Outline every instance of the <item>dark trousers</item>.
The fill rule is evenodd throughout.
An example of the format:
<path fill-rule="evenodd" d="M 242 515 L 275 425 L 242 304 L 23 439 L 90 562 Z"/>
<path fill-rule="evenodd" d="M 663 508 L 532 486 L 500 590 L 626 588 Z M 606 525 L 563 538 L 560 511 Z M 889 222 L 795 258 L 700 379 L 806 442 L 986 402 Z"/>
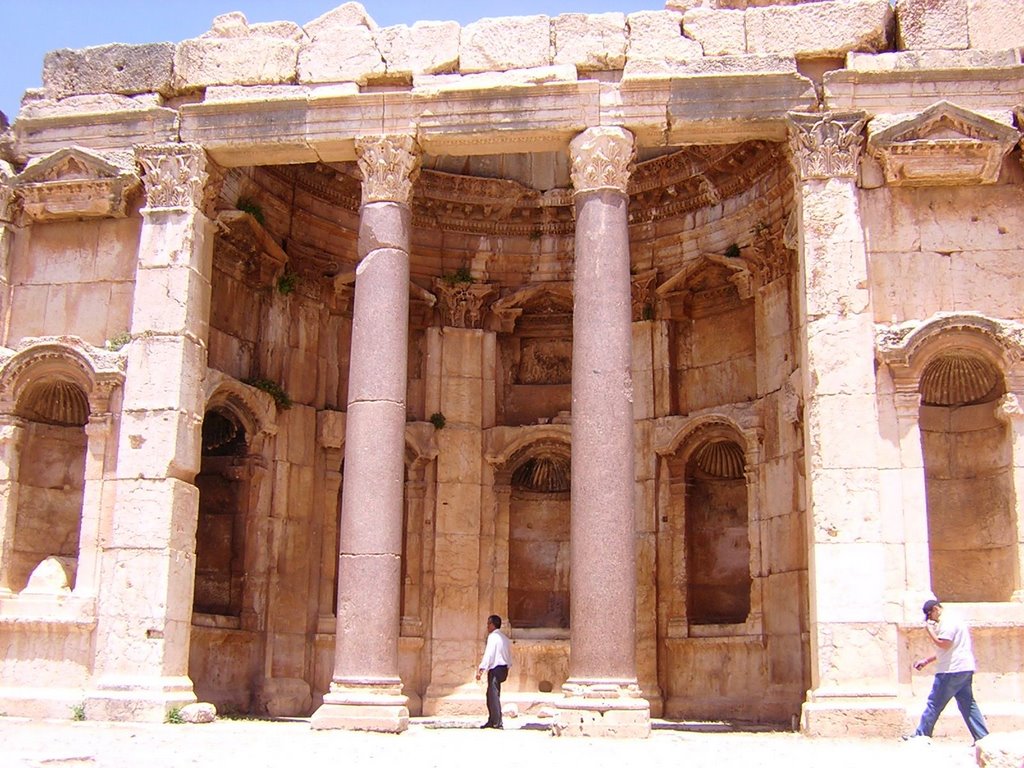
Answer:
<path fill-rule="evenodd" d="M 931 736 L 936 721 L 950 700 L 955 698 L 961 714 L 973 738 L 977 741 L 988 734 L 986 723 L 974 698 L 972 687 L 973 672 L 961 672 L 957 673 L 939 673 L 935 675 L 933 686 L 916 732 L 917 735 Z"/>
<path fill-rule="evenodd" d="M 488 670 L 487 677 L 487 690 L 486 697 L 488 712 L 488 725 L 499 727 L 503 725 L 500 698 L 501 685 L 508 677 L 508 667 L 504 665 L 499 665 Z"/>

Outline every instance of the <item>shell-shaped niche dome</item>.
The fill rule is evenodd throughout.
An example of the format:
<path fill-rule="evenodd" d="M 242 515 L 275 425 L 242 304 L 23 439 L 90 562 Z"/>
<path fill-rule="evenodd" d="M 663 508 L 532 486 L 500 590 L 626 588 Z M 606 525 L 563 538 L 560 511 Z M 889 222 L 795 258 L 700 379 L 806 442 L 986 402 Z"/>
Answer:
<path fill-rule="evenodd" d="M 202 449 L 204 455 L 219 456 L 242 455 L 245 451 L 245 431 L 234 415 L 228 411 L 219 409 L 212 409 L 205 414 L 202 429 Z"/>
<path fill-rule="evenodd" d="M 88 421 L 90 410 L 86 393 L 77 385 L 66 380 L 52 379 L 34 382 L 28 386 L 18 399 L 16 414 L 21 417 L 33 422 L 62 426 L 84 426 Z"/>
<path fill-rule="evenodd" d="M 710 476 L 725 479 L 738 479 L 744 477 L 744 456 L 740 447 L 734 442 L 727 440 L 717 440 L 703 445 L 694 453 L 693 461 L 700 470 Z"/>
<path fill-rule="evenodd" d="M 571 470 L 569 459 L 559 456 L 543 456 L 532 458 L 523 463 L 512 474 L 512 485 L 531 491 L 552 493 L 557 492 L 566 492 L 570 490 Z"/>
<path fill-rule="evenodd" d="M 955 406 L 990 402 L 1002 395 L 1002 381 L 999 371 L 990 363 L 978 357 L 966 353 L 944 354 L 929 364 L 922 375 L 919 389 L 923 404 L 935 406 Z"/>

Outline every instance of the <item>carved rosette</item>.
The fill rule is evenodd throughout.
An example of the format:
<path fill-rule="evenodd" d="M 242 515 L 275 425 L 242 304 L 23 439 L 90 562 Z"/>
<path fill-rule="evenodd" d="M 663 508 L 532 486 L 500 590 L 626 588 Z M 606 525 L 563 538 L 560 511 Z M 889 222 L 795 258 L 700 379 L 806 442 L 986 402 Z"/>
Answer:
<path fill-rule="evenodd" d="M 866 123 L 866 116 L 864 112 L 846 113 L 806 113 L 788 112 L 790 128 L 789 135 L 793 166 L 801 180 L 837 178 L 856 178 L 859 159 L 864 142 L 863 129 Z"/>
<path fill-rule="evenodd" d="M 414 137 L 410 135 L 359 137 L 355 140 L 357 162 L 362 178 L 362 205 L 377 202 L 394 202 L 406 205 L 411 205 L 414 184 L 420 168 L 420 152 Z"/>
<path fill-rule="evenodd" d="M 452 282 L 442 279 L 433 281 L 440 303 L 442 324 L 449 327 L 478 329 L 482 327 L 484 301 L 494 293 L 493 287 L 484 283 Z"/>
<path fill-rule="evenodd" d="M 634 135 L 623 128 L 611 127 L 589 128 L 574 138 L 570 144 L 571 176 L 575 194 L 609 189 L 626 193 L 635 154 Z"/>
<path fill-rule="evenodd" d="M 207 158 L 202 148 L 195 144 L 159 144 L 136 147 L 136 156 L 144 171 L 144 183 L 148 208 L 175 208 L 182 209 L 199 208 L 203 205 L 204 189 L 207 179 Z"/>

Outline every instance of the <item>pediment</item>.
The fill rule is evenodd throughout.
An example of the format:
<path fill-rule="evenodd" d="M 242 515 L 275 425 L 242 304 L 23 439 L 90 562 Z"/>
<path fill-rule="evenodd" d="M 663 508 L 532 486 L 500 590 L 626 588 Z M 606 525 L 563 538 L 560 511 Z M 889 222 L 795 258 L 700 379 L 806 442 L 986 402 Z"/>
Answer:
<path fill-rule="evenodd" d="M 25 213 L 30 219 L 40 221 L 103 217 L 122 217 L 126 215 L 129 197 L 141 185 L 132 154 L 114 152 L 103 154 L 79 147 L 63 148 L 29 164 L 15 180 L 15 187 Z"/>
<path fill-rule="evenodd" d="M 502 332 L 511 333 L 514 329 L 516 322 L 524 315 L 547 317 L 572 316 L 573 308 L 572 284 L 559 282 L 542 284 L 528 287 L 511 294 L 495 302 L 491 308 L 499 323 Z"/>
<path fill-rule="evenodd" d="M 942 101 L 917 114 L 875 130 L 869 129 L 867 151 L 879 160 L 889 184 L 911 186 L 934 185 L 988 184 L 997 182 L 1002 161 L 1020 139 L 1020 133 L 1011 126 L 982 114 Z"/>

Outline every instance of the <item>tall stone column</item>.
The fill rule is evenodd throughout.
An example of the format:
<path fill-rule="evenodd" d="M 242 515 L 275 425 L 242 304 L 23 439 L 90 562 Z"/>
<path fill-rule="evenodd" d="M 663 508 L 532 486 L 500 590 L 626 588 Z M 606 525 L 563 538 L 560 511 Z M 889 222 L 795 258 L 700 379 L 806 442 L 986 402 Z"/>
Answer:
<path fill-rule="evenodd" d="M 330 690 L 311 720 L 312 727 L 399 732 L 407 729 L 409 712 L 399 673 L 400 607 L 408 337 L 410 202 L 420 157 L 412 136 L 388 136 L 356 139 L 356 154 L 363 181 L 358 253 L 360 257 L 355 286 L 345 447 L 344 486 L 340 530 L 340 549 L 335 664 Z"/>
<path fill-rule="evenodd" d="M 1018 557 L 1015 576 L 1016 586 L 1012 596 L 1013 602 L 1024 602 L 1024 497 L 1024 431 L 1024 407 L 1020 404 L 1024 394 L 1024 372 L 1018 369 L 1019 364 L 1007 374 L 1007 392 L 1002 398 L 996 413 L 997 417 L 1006 424 L 1012 446 L 1012 467 L 1014 488 L 1017 488 L 1016 501 L 1016 536 Z"/>
<path fill-rule="evenodd" d="M 622 128 L 589 128 L 570 143 L 576 214 L 573 333 L 571 529 L 571 642 L 569 674 L 560 708 L 559 730 L 566 735 L 648 736 L 650 731 L 649 703 L 640 697 L 636 671 L 636 572 L 634 504 L 634 426 L 632 380 L 632 321 L 627 184 L 635 147 L 632 134 Z"/>
<path fill-rule="evenodd" d="M 95 673 L 91 690 L 86 691 L 85 712 L 87 719 L 162 721 L 169 710 L 196 700 L 187 674 L 195 568 L 195 542 L 198 512 L 198 490 L 192 482 L 199 469 L 212 263 L 211 223 L 200 209 L 207 176 L 205 152 L 195 144 L 167 144 L 138 147 L 135 154 L 145 172 L 146 206 L 143 210 L 127 365 L 120 423 L 112 515 L 100 521 L 101 573 L 97 614 Z"/>
<path fill-rule="evenodd" d="M 803 709 L 803 728 L 810 733 L 827 735 L 865 730 L 896 735 L 904 726 L 905 711 L 897 705 L 897 623 L 902 613 L 897 600 L 889 601 L 893 589 L 903 588 L 887 582 L 886 552 L 879 500 L 879 446 L 873 324 L 865 238 L 860 214 L 857 178 L 864 114 L 790 114 L 790 140 L 795 171 L 800 275 L 798 282 L 802 333 L 800 359 L 803 381 L 806 508 L 809 558 L 811 689 Z"/>

